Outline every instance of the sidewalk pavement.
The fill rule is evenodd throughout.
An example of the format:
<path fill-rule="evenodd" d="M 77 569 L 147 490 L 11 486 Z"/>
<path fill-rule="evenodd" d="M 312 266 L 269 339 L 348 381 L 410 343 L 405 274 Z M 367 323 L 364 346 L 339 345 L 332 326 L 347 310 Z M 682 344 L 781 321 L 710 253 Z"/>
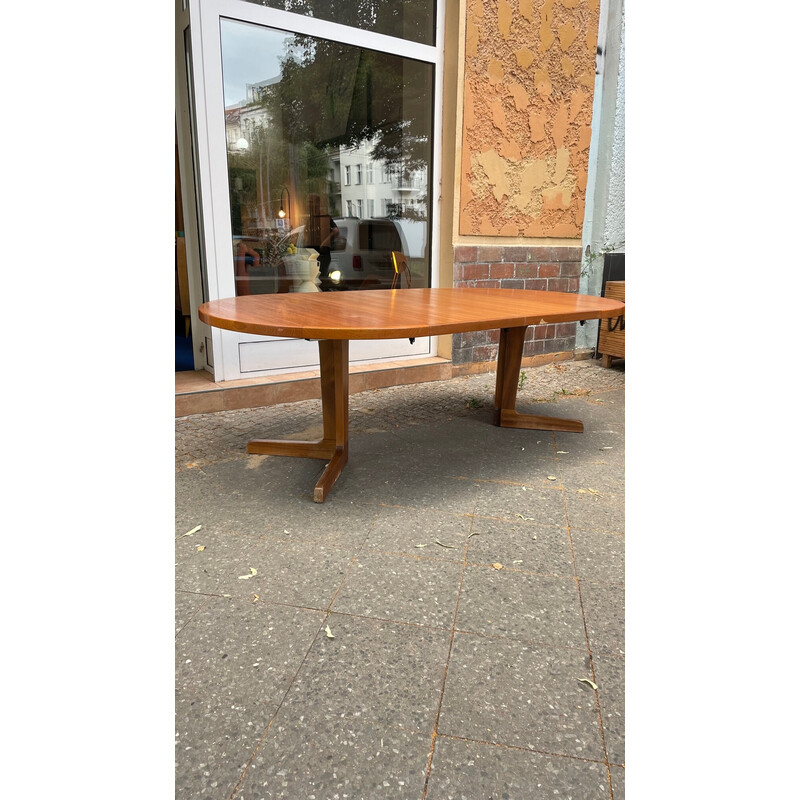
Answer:
<path fill-rule="evenodd" d="M 312 503 L 313 487 L 324 461 L 246 455 L 249 438 L 313 438 L 321 434 L 320 401 L 184 417 L 176 420 L 176 792 L 178 800 L 374 800 L 468 800 L 550 798 L 624 800 L 624 361 L 604 370 L 597 361 L 577 361 L 526 369 L 516 406 L 522 412 L 578 418 L 586 425 L 583 434 L 503 429 L 491 425 L 494 373 L 367 392 L 350 397 L 350 460 L 324 504 Z"/>

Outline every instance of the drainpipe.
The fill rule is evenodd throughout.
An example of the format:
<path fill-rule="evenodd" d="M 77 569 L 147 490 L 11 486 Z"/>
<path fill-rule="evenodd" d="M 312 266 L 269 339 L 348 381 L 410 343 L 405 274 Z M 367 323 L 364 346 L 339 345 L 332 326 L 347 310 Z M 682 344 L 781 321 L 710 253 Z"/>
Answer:
<path fill-rule="evenodd" d="M 585 214 L 582 235 L 582 259 L 579 289 L 581 293 L 598 296 L 601 292 L 603 268 L 602 255 L 587 263 L 587 247 L 595 254 L 624 239 L 624 0 L 601 0 L 598 31 L 598 50 L 592 116 L 592 131 L 587 180 Z M 598 321 L 594 320 L 578 327 L 576 338 L 576 349 L 594 349 L 597 341 Z M 623 183 L 620 187 L 620 169 Z"/>

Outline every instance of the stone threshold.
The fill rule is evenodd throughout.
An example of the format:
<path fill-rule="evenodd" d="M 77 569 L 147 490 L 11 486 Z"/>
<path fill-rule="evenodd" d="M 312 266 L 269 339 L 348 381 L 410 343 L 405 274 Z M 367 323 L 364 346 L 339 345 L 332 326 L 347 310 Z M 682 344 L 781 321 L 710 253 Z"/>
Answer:
<path fill-rule="evenodd" d="M 269 406 L 320 398 L 319 370 L 314 370 L 232 381 L 216 382 L 208 371 L 175 372 L 175 417 L 206 413 Z M 495 371 L 495 360 L 454 365 L 449 359 L 432 357 L 420 359 L 351 366 L 349 376 L 349 393 L 353 394 L 385 387 L 444 380 Z M 591 357 L 592 350 L 537 355 L 521 359 L 523 368 L 537 367 L 560 361 L 575 360 Z"/>

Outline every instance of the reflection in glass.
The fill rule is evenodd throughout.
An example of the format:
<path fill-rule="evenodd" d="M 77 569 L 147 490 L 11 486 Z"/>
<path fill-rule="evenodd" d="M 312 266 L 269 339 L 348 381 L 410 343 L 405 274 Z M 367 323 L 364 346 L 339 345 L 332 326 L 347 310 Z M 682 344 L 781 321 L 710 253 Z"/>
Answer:
<path fill-rule="evenodd" d="M 389 288 L 398 283 L 393 251 L 406 256 L 410 286 L 430 286 L 429 217 L 433 65 L 358 47 L 229 20 L 221 20 L 228 167 L 237 294 L 296 291 Z"/>
<path fill-rule="evenodd" d="M 405 39 L 422 44 L 434 45 L 436 6 L 435 0 L 331 0 L 246 0 L 254 4 L 338 23 L 361 29 Z"/>

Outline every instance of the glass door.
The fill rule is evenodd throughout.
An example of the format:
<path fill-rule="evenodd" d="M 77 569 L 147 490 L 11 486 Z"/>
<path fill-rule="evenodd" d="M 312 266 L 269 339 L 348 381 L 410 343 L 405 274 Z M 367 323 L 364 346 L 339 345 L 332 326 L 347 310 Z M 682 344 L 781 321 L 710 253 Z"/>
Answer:
<path fill-rule="evenodd" d="M 366 3 L 290 2 L 295 14 L 241 0 L 200 0 L 197 22 L 202 30 L 202 79 L 209 165 L 205 195 L 209 218 L 205 226 L 213 240 L 208 261 L 210 298 L 266 293 L 383 291 L 437 285 L 433 255 L 437 246 L 438 128 L 440 51 L 433 45 L 437 17 L 433 0 L 374 0 Z M 215 378 L 225 380 L 317 366 L 318 352 L 315 343 L 214 330 Z M 431 355 L 433 341 L 422 338 L 351 343 L 351 362 Z M 399 274 L 394 267 L 401 254 L 409 268 Z M 338 13 L 349 18 L 338 22 L 327 21 Z M 195 63 L 195 85 L 200 86 Z"/>

